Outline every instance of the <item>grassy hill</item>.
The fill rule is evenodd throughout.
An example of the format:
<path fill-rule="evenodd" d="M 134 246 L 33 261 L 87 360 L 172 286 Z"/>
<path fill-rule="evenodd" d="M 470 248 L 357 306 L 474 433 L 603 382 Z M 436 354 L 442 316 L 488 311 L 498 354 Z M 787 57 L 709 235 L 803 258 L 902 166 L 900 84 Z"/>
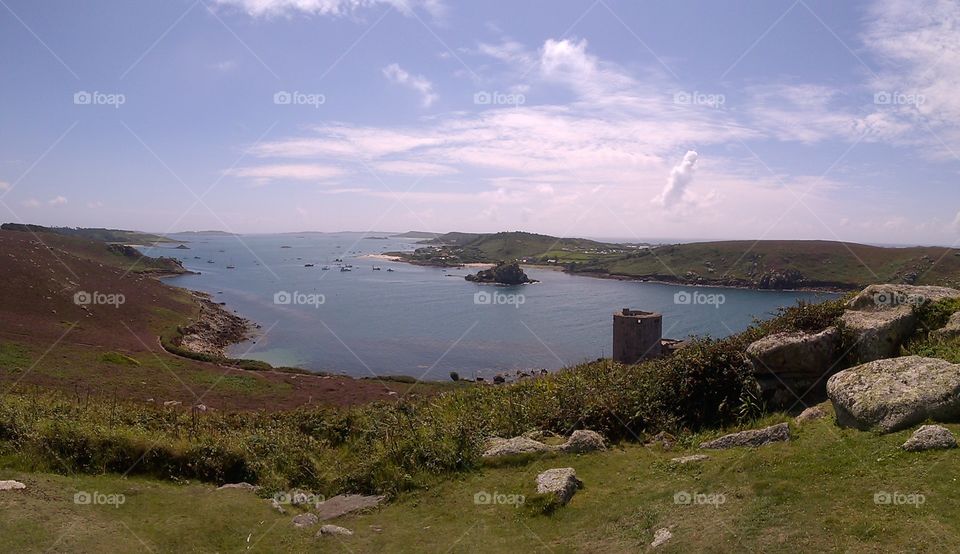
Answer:
<path fill-rule="evenodd" d="M 447 266 L 479 262 L 488 263 L 516 259 L 525 263 L 558 265 L 570 272 L 609 277 L 673 282 L 677 283 L 762 288 L 859 288 L 871 283 L 890 282 L 916 284 L 960 285 L 960 250 L 942 247 L 882 247 L 831 241 L 719 241 L 649 247 L 633 244 L 614 244 L 574 238 L 561 238 L 522 232 L 504 232 L 492 234 L 450 233 L 422 242 L 425 246 L 413 252 L 393 253 L 412 263 Z"/>
<path fill-rule="evenodd" d="M 75 237 L 110 243 L 147 245 L 157 243 L 183 242 L 173 240 L 167 237 L 137 231 L 97 228 L 46 227 L 37 225 L 10 223 L 0 224 L 0 230 L 55 234 Z"/>

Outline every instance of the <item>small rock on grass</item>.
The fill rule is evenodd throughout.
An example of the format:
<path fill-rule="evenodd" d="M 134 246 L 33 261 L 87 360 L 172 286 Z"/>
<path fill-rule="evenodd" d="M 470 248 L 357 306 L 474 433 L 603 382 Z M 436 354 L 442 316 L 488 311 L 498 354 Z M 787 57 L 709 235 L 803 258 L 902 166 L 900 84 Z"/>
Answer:
<path fill-rule="evenodd" d="M 817 406 L 809 407 L 802 411 L 795 419 L 796 423 L 801 424 L 824 418 L 827 414 L 821 407 Z"/>
<path fill-rule="evenodd" d="M 237 483 L 229 483 L 221 486 L 216 490 L 225 490 L 232 489 L 249 490 L 254 491 L 258 489 L 258 487 L 249 483 L 245 482 L 241 482 Z"/>
<path fill-rule="evenodd" d="M 744 431 L 727 435 L 714 440 L 705 442 L 700 445 L 700 448 L 707 449 L 723 449 L 735 447 L 758 447 L 774 442 L 789 441 L 789 426 L 786 422 L 761 429 Z"/>
<path fill-rule="evenodd" d="M 912 452 L 937 449 L 949 449 L 956 448 L 957 444 L 956 440 L 952 434 L 947 428 L 937 425 L 923 425 L 915 431 L 911 437 L 902 446 L 903 449 Z"/>
<path fill-rule="evenodd" d="M 21 490 L 26 488 L 25 484 L 21 482 L 13 480 L 4 480 L 0 482 L 0 491 L 15 490 Z"/>
<path fill-rule="evenodd" d="M 561 451 L 572 453 L 585 453 L 600 450 L 604 450 L 606 447 L 604 439 L 599 433 L 591 430 L 578 430 L 573 432 L 565 444 L 560 447 Z"/>
<path fill-rule="evenodd" d="M 561 504 L 566 504 L 572 497 L 577 490 L 583 486 L 582 482 L 576 477 L 576 471 L 572 468 L 554 468 L 541 473 L 536 477 L 537 489 L 537 494 L 551 494 L 555 495 L 557 501 Z"/>
<path fill-rule="evenodd" d="M 671 531 L 667 528 L 660 528 L 655 531 L 654 538 L 651 544 L 651 548 L 657 548 L 661 546 L 670 540 L 673 536 Z"/>
<path fill-rule="evenodd" d="M 321 527 L 317 535 L 318 536 L 351 536 L 355 533 L 349 529 L 342 527 L 328 524 Z"/>
<path fill-rule="evenodd" d="M 304 513 L 296 516 L 292 520 L 295 527 L 302 528 L 312 526 L 319 522 L 319 518 L 315 514 L 309 513 Z"/>
<path fill-rule="evenodd" d="M 700 462 L 709 459 L 709 455 L 699 454 L 695 454 L 697 455 L 692 455 L 674 458 L 670 460 L 672 463 L 679 464 L 683 465 L 684 464 Z"/>

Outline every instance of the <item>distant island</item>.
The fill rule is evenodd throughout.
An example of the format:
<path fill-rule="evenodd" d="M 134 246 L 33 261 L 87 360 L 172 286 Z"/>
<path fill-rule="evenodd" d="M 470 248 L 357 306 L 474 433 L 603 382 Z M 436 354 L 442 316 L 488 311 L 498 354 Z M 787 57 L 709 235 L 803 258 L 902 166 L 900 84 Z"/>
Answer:
<path fill-rule="evenodd" d="M 438 233 L 419 231 L 409 231 L 404 233 L 399 234 L 389 235 L 393 238 L 402 238 L 425 239 L 430 239 L 441 236 L 443 234 Z"/>
<path fill-rule="evenodd" d="M 411 264 L 447 267 L 459 267 L 469 263 L 496 263 L 502 260 L 515 260 L 524 264 L 558 267 L 568 273 L 607 278 L 639 280 L 695 285 L 781 290 L 852 290 L 876 282 L 928 285 L 960 286 L 960 250 L 946 247 L 911 247 L 895 248 L 831 241 L 781 240 L 703 242 L 683 244 L 655 245 L 609 243 L 577 238 L 566 238 L 516 231 L 484 234 L 452 232 L 418 242 L 421 246 L 413 251 L 387 253 Z"/>
<path fill-rule="evenodd" d="M 501 261 L 492 268 L 480 271 L 475 274 L 465 275 L 465 280 L 473 282 L 482 283 L 508 285 L 518 285 L 538 282 L 529 278 L 516 261 L 510 262 L 505 262 Z"/>
<path fill-rule="evenodd" d="M 5 223 L 0 226 L 0 230 L 15 231 L 35 233 L 50 233 L 60 235 L 83 238 L 100 242 L 124 244 L 145 244 L 180 242 L 184 241 L 176 241 L 164 236 L 137 231 L 101 228 L 48 227 L 39 225 L 15 223 Z"/>
<path fill-rule="evenodd" d="M 203 231 L 182 231 L 168 234 L 176 236 L 193 235 L 202 235 L 225 236 L 241 236 L 240 234 L 227 232 L 218 230 L 207 230 Z"/>

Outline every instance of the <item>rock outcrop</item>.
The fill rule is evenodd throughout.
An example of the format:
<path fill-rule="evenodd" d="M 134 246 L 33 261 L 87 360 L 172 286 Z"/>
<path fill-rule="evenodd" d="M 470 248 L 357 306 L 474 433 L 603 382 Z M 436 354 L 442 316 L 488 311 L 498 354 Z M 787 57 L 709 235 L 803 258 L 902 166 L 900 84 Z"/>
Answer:
<path fill-rule="evenodd" d="M 315 525 L 319 522 L 319 518 L 315 514 L 309 513 L 304 513 L 293 517 L 292 522 L 295 527 L 300 528 L 309 527 Z"/>
<path fill-rule="evenodd" d="M 520 436 L 508 439 L 496 438 L 490 440 L 487 448 L 481 456 L 487 458 L 536 453 L 553 451 L 558 449 L 557 447 L 545 444 L 535 440 L 523 436 Z"/>
<path fill-rule="evenodd" d="M 789 432 L 789 426 L 786 422 L 760 429 L 743 431 L 737 433 L 729 434 L 714 440 L 701 443 L 700 448 L 705 449 L 724 449 L 736 447 L 757 447 L 776 442 L 789 441 L 790 437 Z"/>
<path fill-rule="evenodd" d="M 913 452 L 936 449 L 951 449 L 957 447 L 956 439 L 950 431 L 944 427 L 937 425 L 924 425 L 917 429 L 910 438 L 902 445 L 902 449 Z"/>
<path fill-rule="evenodd" d="M 765 398 L 774 405 L 781 405 L 791 403 L 822 382 L 823 377 L 833 370 L 839 358 L 842 339 L 840 331 L 834 326 L 816 333 L 800 332 L 774 333 L 753 343 L 747 348 L 746 353 Z"/>
<path fill-rule="evenodd" d="M 354 512 L 370 510 L 377 507 L 382 504 L 386 497 L 381 495 L 374 496 L 370 495 L 346 494 L 342 494 L 330 498 L 315 505 L 317 517 L 322 521 L 331 519 Z"/>
<path fill-rule="evenodd" d="M 21 482 L 13 480 L 2 480 L 0 483 L 0 491 L 19 490 L 25 489 L 26 485 Z"/>
<path fill-rule="evenodd" d="M 821 419 L 827 416 L 827 412 L 817 405 L 812 407 L 808 407 L 795 418 L 796 423 L 801 424 Z"/>
<path fill-rule="evenodd" d="M 865 288 L 847 303 L 847 307 L 853 310 L 889 309 L 904 306 L 919 307 L 927 303 L 954 298 L 960 298 L 960 290 L 947 287 L 933 286 L 921 286 L 890 284 L 875 284 Z"/>
<path fill-rule="evenodd" d="M 556 501 L 564 506 L 570 500 L 577 490 L 583 486 L 582 482 L 576 477 L 575 469 L 569 468 L 558 468 L 550 469 L 540 474 L 536 477 L 537 489 L 537 494 L 551 494 L 555 495 Z"/>
<path fill-rule="evenodd" d="M 475 274 L 466 276 L 465 279 L 472 282 L 496 284 L 509 285 L 517 285 L 537 282 L 528 277 L 517 262 L 500 262 L 491 269 L 482 270 Z"/>
<path fill-rule="evenodd" d="M 835 409 L 837 420 L 840 425 L 866 430 L 876 429 L 882 432 L 890 432 L 905 429 L 929 419 L 940 422 L 960 421 L 960 366 L 941 359 L 912 356 L 903 357 L 878 360 L 859 365 L 837 373 L 828 380 L 827 391 Z"/>
<path fill-rule="evenodd" d="M 960 312 L 957 312 L 951 315 L 946 325 L 939 329 L 933 331 L 929 334 L 933 338 L 944 340 L 954 339 L 955 338 L 960 337 Z"/>
<path fill-rule="evenodd" d="M 566 442 L 566 443 L 559 447 L 561 451 L 571 453 L 584 453 L 606 449 L 604 438 L 599 433 L 589 430 L 578 430 L 573 432 Z"/>
<path fill-rule="evenodd" d="M 669 541 L 673 536 L 672 532 L 667 528 L 661 528 L 656 530 L 654 536 L 653 540 L 650 545 L 651 549 L 655 549 L 663 545 Z"/>
<path fill-rule="evenodd" d="M 893 308 L 866 311 L 848 310 L 841 316 L 841 320 L 853 346 L 850 354 L 860 363 L 896 356 L 904 340 L 914 333 L 917 319 L 912 306 L 901 305 Z"/>

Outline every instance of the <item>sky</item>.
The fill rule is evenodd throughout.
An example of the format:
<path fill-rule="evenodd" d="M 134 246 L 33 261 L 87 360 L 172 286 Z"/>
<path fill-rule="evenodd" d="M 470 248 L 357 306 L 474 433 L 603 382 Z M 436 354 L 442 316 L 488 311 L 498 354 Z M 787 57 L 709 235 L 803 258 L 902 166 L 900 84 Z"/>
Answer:
<path fill-rule="evenodd" d="M 363 230 L 494 231 L 523 230 L 562 236 L 699 239 L 824 239 L 886 244 L 956 244 L 960 236 L 960 2 L 941 0 L 594 1 L 310 0 L 0 0 L 0 219 L 49 225 L 128 228 L 160 232 L 212 229 L 241 233 Z"/>

